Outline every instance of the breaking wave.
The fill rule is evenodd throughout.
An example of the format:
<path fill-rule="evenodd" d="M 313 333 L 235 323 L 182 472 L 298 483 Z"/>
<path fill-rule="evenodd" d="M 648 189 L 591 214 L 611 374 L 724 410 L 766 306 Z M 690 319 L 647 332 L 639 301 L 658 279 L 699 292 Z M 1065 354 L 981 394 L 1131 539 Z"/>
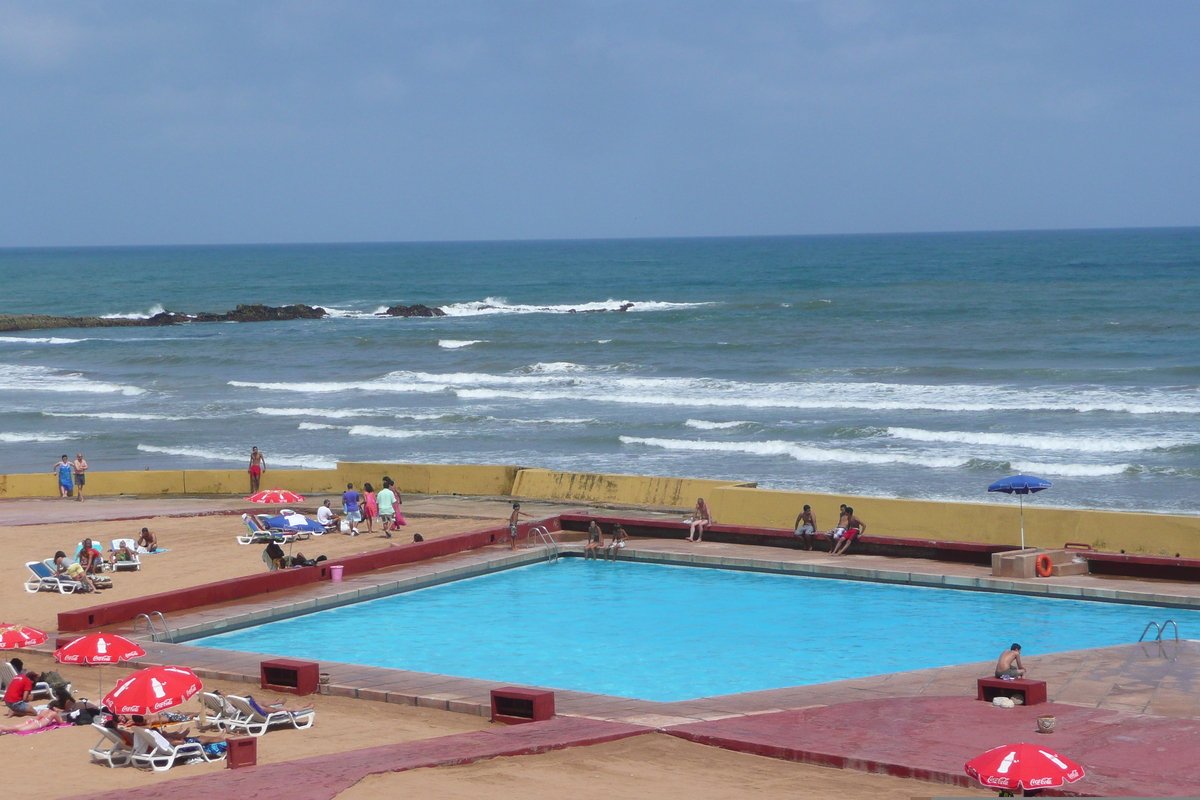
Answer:
<path fill-rule="evenodd" d="M 179 456 L 234 463 L 248 464 L 248 450 L 244 452 L 227 449 L 209 449 L 186 447 L 161 447 L 138 443 L 137 450 L 144 452 Z M 305 455 L 290 455 L 271 452 L 265 452 L 268 468 L 273 466 L 294 467 L 313 469 L 337 469 L 337 460 L 329 456 Z"/>
<path fill-rule="evenodd" d="M 488 297 L 481 301 L 458 303 L 440 307 L 447 317 L 457 317 L 502 314 L 521 314 L 550 313 L 555 314 L 626 311 L 631 312 L 665 311 L 698 307 L 712 304 L 708 303 L 678 303 L 658 301 L 632 301 L 608 299 L 604 301 L 569 304 L 535 305 L 510 303 L 504 298 Z"/>
<path fill-rule="evenodd" d="M 1015 434 L 982 432 L 938 431 L 897 427 L 889 427 L 886 432 L 891 438 L 923 442 L 938 442 L 990 446 L 1010 447 L 1050 451 L 1068 451 L 1098 453 L 1135 452 L 1161 449 L 1188 443 L 1184 441 L 1131 437 L 1089 437 L 1046 434 Z"/>
<path fill-rule="evenodd" d="M 49 392 L 84 393 L 117 394 L 132 396 L 144 394 L 146 390 L 138 387 L 89 380 L 78 373 L 60 371 L 41 366 L 0 365 L 0 391 L 26 392 L 30 391 Z"/>
<path fill-rule="evenodd" d="M 102 319 L 149 319 L 158 314 L 165 313 L 165 308 L 160 304 L 154 304 L 147 312 L 140 312 L 113 313 L 102 315 Z"/>
<path fill-rule="evenodd" d="M 441 339 L 437 341 L 439 346 L 446 349 L 458 349 L 470 346 L 475 344 L 487 342 L 484 340 L 463 340 Z"/>

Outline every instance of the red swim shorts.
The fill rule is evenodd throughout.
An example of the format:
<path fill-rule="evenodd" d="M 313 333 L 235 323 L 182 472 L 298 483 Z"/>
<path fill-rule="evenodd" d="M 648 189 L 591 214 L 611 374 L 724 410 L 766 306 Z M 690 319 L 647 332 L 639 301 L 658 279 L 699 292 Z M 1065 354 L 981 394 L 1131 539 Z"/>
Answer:
<path fill-rule="evenodd" d="M 849 541 L 853 541 L 860 533 L 860 529 L 855 528 L 851 528 L 846 531 L 843 537 L 844 538 Z"/>
<path fill-rule="evenodd" d="M 249 473 L 251 476 L 258 477 L 261 475 L 262 471 L 261 467 L 258 465 L 252 465 L 249 469 Z"/>

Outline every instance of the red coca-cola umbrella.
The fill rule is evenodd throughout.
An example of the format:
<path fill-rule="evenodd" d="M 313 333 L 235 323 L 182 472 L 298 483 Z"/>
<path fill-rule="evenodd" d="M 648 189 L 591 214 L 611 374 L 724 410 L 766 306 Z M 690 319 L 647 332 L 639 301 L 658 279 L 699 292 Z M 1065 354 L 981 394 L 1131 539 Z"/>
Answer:
<path fill-rule="evenodd" d="M 1085 773 L 1083 767 L 1055 752 L 1034 744 L 1019 743 L 998 747 L 988 751 L 966 763 L 965 770 L 967 774 L 977 779 L 984 788 L 1014 791 L 1057 787 L 1083 779 Z"/>
<path fill-rule="evenodd" d="M 77 638 L 55 651 L 54 655 L 58 663 L 99 665 L 112 664 L 143 656 L 147 653 L 136 643 L 118 635 L 106 633 L 94 633 Z M 102 688 L 102 670 L 100 670 L 99 694 L 103 695 Z"/>
<path fill-rule="evenodd" d="M 305 501 L 304 496 L 289 491 L 277 489 L 264 490 L 245 498 L 245 500 L 253 503 L 276 504 L 291 504 Z"/>
<path fill-rule="evenodd" d="M 104 703 L 114 714 L 132 714 L 143 715 L 155 713 L 180 704 L 194 696 L 203 689 L 201 681 L 189 668 L 174 666 L 158 666 L 140 670 L 119 681 L 113 691 L 104 697 Z"/>
<path fill-rule="evenodd" d="M 0 649 L 13 649 L 37 646 L 45 642 L 48 638 L 48 634 L 42 631 L 28 626 L 0 623 Z"/>

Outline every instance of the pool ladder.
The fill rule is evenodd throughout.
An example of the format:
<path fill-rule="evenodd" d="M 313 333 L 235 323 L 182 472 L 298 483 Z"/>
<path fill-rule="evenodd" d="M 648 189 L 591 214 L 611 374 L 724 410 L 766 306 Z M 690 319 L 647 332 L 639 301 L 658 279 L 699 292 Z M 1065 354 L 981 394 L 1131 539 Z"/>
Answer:
<path fill-rule="evenodd" d="M 162 636 L 168 642 L 173 643 L 173 637 L 164 615 L 159 611 L 139 614 L 135 617 L 133 623 L 133 635 L 137 636 L 138 630 L 139 622 L 144 619 L 152 641 L 156 642 L 161 641 L 153 617 L 157 617 L 162 622 Z"/>
<path fill-rule="evenodd" d="M 531 538 L 539 539 L 547 550 L 547 559 L 548 563 L 556 563 L 559 557 L 559 552 L 557 544 L 553 539 L 546 527 L 542 526 L 535 526 L 528 531 Z"/>
<path fill-rule="evenodd" d="M 1173 626 L 1175 642 L 1178 643 L 1180 639 L 1178 625 L 1174 620 L 1169 619 L 1160 625 L 1153 621 L 1149 622 L 1144 629 L 1138 641 L 1142 642 L 1152 627 L 1158 632 L 1152 641 L 1162 642 L 1167 625 Z"/>

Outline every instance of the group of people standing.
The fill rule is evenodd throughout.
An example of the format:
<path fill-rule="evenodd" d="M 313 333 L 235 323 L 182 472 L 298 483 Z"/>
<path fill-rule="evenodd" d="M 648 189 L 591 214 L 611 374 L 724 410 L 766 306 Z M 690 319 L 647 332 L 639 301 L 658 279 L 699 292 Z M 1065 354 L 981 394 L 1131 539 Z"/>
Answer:
<path fill-rule="evenodd" d="M 70 461 L 68 455 L 62 454 L 61 461 L 55 464 L 51 471 L 57 475 L 60 491 L 60 497 L 64 499 L 72 497 L 73 491 L 76 501 L 83 501 L 84 489 L 88 465 L 82 453 L 78 453 L 74 461 Z"/>
<path fill-rule="evenodd" d="M 356 490 L 353 483 L 348 483 L 342 498 L 342 516 L 338 517 L 333 511 L 329 499 L 317 510 L 317 521 L 331 531 L 340 528 L 343 521 L 347 522 L 347 535 L 359 536 L 358 523 L 366 523 L 368 533 L 373 533 L 374 520 L 380 520 L 384 537 L 392 538 L 393 532 L 398 530 L 407 523 L 399 509 L 402 500 L 392 478 L 384 476 L 381 483 L 382 488 L 377 492 L 371 483 L 364 483 L 361 492 Z"/>

